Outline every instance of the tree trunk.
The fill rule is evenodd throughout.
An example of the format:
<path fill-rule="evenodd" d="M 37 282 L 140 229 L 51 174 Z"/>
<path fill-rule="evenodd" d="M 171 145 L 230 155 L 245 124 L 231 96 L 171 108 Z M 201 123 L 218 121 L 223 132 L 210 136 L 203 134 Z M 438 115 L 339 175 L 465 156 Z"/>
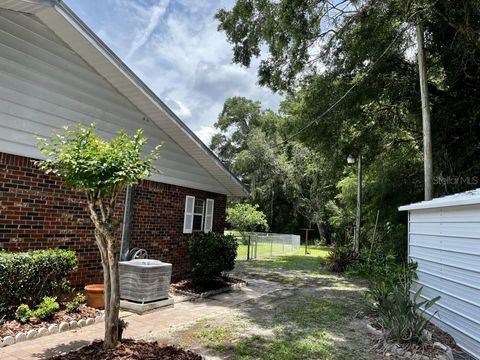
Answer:
<path fill-rule="evenodd" d="M 118 339 L 118 333 L 119 311 L 120 306 L 119 289 L 119 269 L 118 271 L 119 254 L 118 243 L 114 237 L 115 236 L 111 236 L 107 238 L 108 254 L 108 258 L 110 289 L 110 295 L 108 299 L 109 303 L 109 313 L 105 317 L 105 338 L 104 347 L 107 349 L 116 346 Z"/>
<path fill-rule="evenodd" d="M 98 202 L 100 205 L 101 215 L 97 212 L 95 199 L 88 196 L 88 202 L 91 218 L 95 226 L 95 239 L 101 255 L 104 281 L 105 315 L 104 349 L 110 349 L 115 347 L 118 343 L 118 331 L 120 302 L 119 293 L 119 274 L 118 265 L 120 253 L 119 244 L 115 236 L 114 225 L 111 224 L 113 211 L 116 203 L 113 200 L 106 212 L 103 203 Z"/>
<path fill-rule="evenodd" d="M 322 223 L 318 222 L 319 223 L 316 223 L 319 235 L 320 240 L 324 240 L 326 245 L 328 245 L 328 241 L 326 232 L 325 227 Z"/>
<path fill-rule="evenodd" d="M 105 304 L 104 308 L 105 314 L 104 341 L 104 348 L 109 349 L 115 347 L 118 341 L 118 326 L 119 304 L 118 268 L 118 257 L 116 262 L 111 249 L 111 241 L 97 230 L 96 231 L 96 240 L 100 251 L 103 271 L 104 285 L 104 298 Z"/>

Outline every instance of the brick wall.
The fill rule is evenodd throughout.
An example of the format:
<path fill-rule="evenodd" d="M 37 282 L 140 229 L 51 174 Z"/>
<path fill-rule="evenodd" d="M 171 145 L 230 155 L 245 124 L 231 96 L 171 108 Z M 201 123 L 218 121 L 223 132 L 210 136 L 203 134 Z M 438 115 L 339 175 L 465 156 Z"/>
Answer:
<path fill-rule="evenodd" d="M 87 211 L 85 199 L 81 193 L 67 189 L 59 178 L 45 174 L 34 166 L 31 159 L 0 152 L 0 248 L 9 251 L 23 251 L 31 249 L 61 248 L 75 250 L 79 258 L 79 269 L 72 277 L 73 284 L 81 284 L 102 281 L 99 253 L 94 241 L 92 224 Z M 190 235 L 183 234 L 183 220 L 186 195 L 214 199 L 214 231 L 223 232 L 225 218 L 226 196 L 187 188 L 149 181 L 143 181 L 136 189 L 134 193 L 133 220 L 130 247 L 138 247 L 147 249 L 149 257 L 172 263 L 174 279 L 189 276 L 187 241 Z M 122 214 L 123 198 L 119 203 L 118 213 Z"/>
<path fill-rule="evenodd" d="M 175 278 L 183 277 L 188 274 L 188 259 L 187 240 L 192 235 L 183 233 L 185 202 L 185 196 L 190 195 L 197 197 L 214 199 L 214 212 L 213 231 L 223 232 L 225 219 L 226 196 L 222 195 L 149 181 L 144 181 L 134 192 L 133 219 L 130 248 L 137 247 L 147 249 L 149 257 L 173 264 L 173 274 Z"/>

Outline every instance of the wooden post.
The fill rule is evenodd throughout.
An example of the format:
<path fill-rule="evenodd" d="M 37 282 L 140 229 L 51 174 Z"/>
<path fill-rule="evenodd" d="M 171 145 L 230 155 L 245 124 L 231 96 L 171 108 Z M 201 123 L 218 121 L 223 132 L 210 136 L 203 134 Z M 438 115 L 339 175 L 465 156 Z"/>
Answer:
<path fill-rule="evenodd" d="M 420 15 L 417 15 L 416 33 L 418 52 L 418 62 L 420 86 L 421 93 L 422 113 L 423 141 L 424 168 L 425 200 L 431 200 L 433 195 L 433 167 L 432 154 L 431 131 L 431 122 L 429 98 L 425 53 L 424 37 L 424 33 L 422 21 Z"/>
<path fill-rule="evenodd" d="M 308 229 L 306 229 L 305 240 L 305 255 L 309 254 L 308 253 Z"/>
<path fill-rule="evenodd" d="M 270 228 L 274 227 L 273 226 L 273 220 L 274 216 L 273 212 L 274 202 L 274 196 L 275 194 L 273 181 L 272 179 L 271 188 L 271 194 L 270 211 Z"/>
<path fill-rule="evenodd" d="M 306 255 L 310 254 L 308 252 L 308 235 L 309 231 L 313 230 L 310 228 L 303 228 L 299 230 L 305 230 L 305 255 Z"/>
<path fill-rule="evenodd" d="M 247 260 L 251 259 L 250 258 L 250 250 L 251 240 L 251 236 L 249 233 L 247 243 Z"/>

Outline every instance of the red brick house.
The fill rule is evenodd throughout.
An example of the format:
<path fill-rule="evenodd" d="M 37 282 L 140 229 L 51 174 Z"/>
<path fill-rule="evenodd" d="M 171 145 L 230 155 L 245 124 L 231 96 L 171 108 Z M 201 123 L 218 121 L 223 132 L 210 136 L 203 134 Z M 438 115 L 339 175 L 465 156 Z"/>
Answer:
<path fill-rule="evenodd" d="M 155 165 L 162 171 L 130 191 L 125 212 L 124 200 L 119 208 L 119 216 L 124 216 L 122 239 L 127 246 L 147 249 L 149 257 L 173 263 L 173 276 L 177 278 L 189 274 L 187 241 L 193 232 L 223 231 L 227 196 L 246 196 L 246 191 L 242 184 L 157 96 L 61 1 L 47 0 L 0 0 L 0 249 L 11 251 L 57 247 L 76 250 L 79 257 L 79 270 L 73 279 L 76 284 L 101 281 L 101 269 L 98 251 L 93 239 L 93 227 L 87 213 L 83 196 L 65 187 L 60 179 L 45 175 L 32 164 L 32 160 L 43 157 L 35 146 L 34 134 L 49 136 L 53 130 L 66 125 L 95 123 L 101 136 L 109 139 L 121 128 L 130 133 L 141 127 L 149 141 L 149 148 L 162 143 L 161 157 Z"/>

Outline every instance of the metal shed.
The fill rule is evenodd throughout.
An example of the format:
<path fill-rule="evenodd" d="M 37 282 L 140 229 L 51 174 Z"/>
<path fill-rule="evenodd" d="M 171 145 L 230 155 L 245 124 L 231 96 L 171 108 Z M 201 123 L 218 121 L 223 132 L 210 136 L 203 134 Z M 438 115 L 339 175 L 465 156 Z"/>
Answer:
<path fill-rule="evenodd" d="M 480 187 L 479 189 L 400 207 L 399 211 L 408 211 L 408 256 L 410 260 L 418 263 L 417 273 L 418 279 L 415 283 L 412 292 L 423 286 L 421 296 L 425 299 L 430 299 L 441 295 L 441 299 L 428 311 L 431 315 L 436 312 L 432 322 L 450 334 L 454 338 L 458 345 L 473 356 L 480 359 Z"/>

